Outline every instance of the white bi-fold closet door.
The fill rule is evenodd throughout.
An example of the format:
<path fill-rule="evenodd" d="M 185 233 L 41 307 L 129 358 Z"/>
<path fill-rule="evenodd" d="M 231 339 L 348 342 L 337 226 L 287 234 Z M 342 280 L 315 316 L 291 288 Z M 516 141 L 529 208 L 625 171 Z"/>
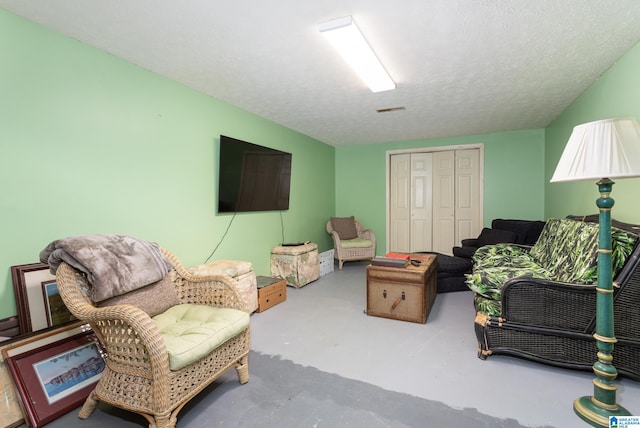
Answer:
<path fill-rule="evenodd" d="M 451 254 L 453 245 L 459 245 L 462 239 L 476 237 L 480 232 L 482 225 L 482 147 L 473 146 L 469 148 L 444 149 L 426 149 L 410 152 L 405 151 L 388 154 L 388 165 L 387 250 L 393 252 L 408 252 L 433 251 L 445 254 Z"/>

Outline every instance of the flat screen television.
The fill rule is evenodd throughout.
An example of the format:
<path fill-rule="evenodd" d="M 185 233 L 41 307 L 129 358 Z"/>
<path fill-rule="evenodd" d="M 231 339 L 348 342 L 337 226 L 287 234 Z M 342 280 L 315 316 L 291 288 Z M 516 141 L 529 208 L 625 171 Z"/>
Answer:
<path fill-rule="evenodd" d="M 221 135 L 220 138 L 218 186 L 218 213 L 226 213 L 260 211 L 287 210 L 289 205 L 292 154 Z"/>

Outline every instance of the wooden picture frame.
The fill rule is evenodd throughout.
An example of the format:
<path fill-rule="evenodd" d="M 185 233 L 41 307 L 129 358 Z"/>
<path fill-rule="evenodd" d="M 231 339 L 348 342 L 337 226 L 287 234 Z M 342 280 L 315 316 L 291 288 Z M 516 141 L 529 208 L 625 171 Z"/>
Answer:
<path fill-rule="evenodd" d="M 76 319 L 70 312 L 63 302 L 59 292 L 56 280 L 48 280 L 46 281 L 42 281 L 41 285 L 45 311 L 48 327 L 53 327 L 63 325 L 75 320 Z"/>
<path fill-rule="evenodd" d="M 63 328 L 56 334 L 48 334 L 36 336 L 33 341 L 2 352 L 21 400 L 25 419 L 31 427 L 38 428 L 80 406 L 95 387 L 105 366 L 105 354 L 95 334 L 84 324 L 73 328 Z"/>
<path fill-rule="evenodd" d="M 48 281 L 55 280 L 55 276 L 49 270 L 49 265 L 42 263 L 30 263 L 32 264 L 17 265 L 11 267 L 12 276 L 20 333 L 23 334 L 44 329 L 49 326 L 47 322 L 45 303 L 42 292 L 42 281 Z"/>
<path fill-rule="evenodd" d="M 24 424 L 25 420 L 21 400 L 9 369 L 6 359 L 9 355 L 13 355 L 33 349 L 37 347 L 44 346 L 55 341 L 78 334 L 91 329 L 88 325 L 84 325 L 79 321 L 71 325 L 50 329 L 42 333 L 31 333 L 24 336 L 14 338 L 8 341 L 0 343 L 0 398 L 0 428 L 14 428 Z"/>
<path fill-rule="evenodd" d="M 0 397 L 3 397 L 0 401 L 0 427 L 5 428 L 14 428 L 24 424 L 24 417 L 18 395 L 6 362 L 0 353 Z M 0 346 L 0 351 L 7 345 L 1 344 L 4 346 Z"/>

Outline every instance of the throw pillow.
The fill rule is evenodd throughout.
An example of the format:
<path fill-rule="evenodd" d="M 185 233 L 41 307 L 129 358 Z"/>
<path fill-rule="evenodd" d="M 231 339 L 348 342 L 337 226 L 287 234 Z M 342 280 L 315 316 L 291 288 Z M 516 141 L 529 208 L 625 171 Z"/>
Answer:
<path fill-rule="evenodd" d="M 353 239 L 358 237 L 354 216 L 350 217 L 332 217 L 331 220 L 332 227 L 337 233 L 341 240 L 348 240 Z"/>
<path fill-rule="evenodd" d="M 169 308 L 181 303 L 176 292 L 174 285 L 171 278 L 172 274 L 167 274 L 164 278 L 159 281 L 143 287 L 134 290 L 127 293 L 98 302 L 97 306 L 102 307 L 123 304 L 129 304 L 137 307 L 148 314 L 152 317 L 165 311 Z"/>
<path fill-rule="evenodd" d="M 511 243 L 516 242 L 517 235 L 514 232 L 510 231 L 495 229 L 484 228 L 479 236 L 477 240 L 478 247 L 488 245 L 492 245 L 500 243 Z"/>

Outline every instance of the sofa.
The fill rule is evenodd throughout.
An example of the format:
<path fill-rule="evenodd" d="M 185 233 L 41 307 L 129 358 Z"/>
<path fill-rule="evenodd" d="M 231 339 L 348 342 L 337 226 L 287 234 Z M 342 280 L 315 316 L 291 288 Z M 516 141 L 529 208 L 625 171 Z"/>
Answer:
<path fill-rule="evenodd" d="M 476 250 L 482 246 L 491 245 L 499 243 L 513 243 L 531 246 L 535 244 L 545 224 L 545 221 L 512 219 L 494 219 L 491 224 L 491 228 L 483 228 L 478 238 L 466 239 L 461 240 L 461 246 L 453 247 L 453 255 L 457 257 L 463 257 L 471 259 Z"/>
<path fill-rule="evenodd" d="M 478 357 L 484 359 L 493 354 L 506 354 L 566 368 L 591 370 L 596 358 L 597 350 L 593 336 L 595 329 L 597 262 L 599 227 L 597 223 L 582 220 L 594 219 L 574 217 L 564 219 L 548 219 L 535 245 L 498 244 L 481 247 L 474 253 L 472 273 L 467 275 L 467 285 L 474 293 L 474 302 L 476 310 L 475 329 L 478 345 Z M 638 242 L 639 226 L 614 221 L 612 223 L 612 273 L 614 281 L 614 320 L 617 342 L 614 352 L 614 364 L 620 375 L 640 380 L 640 246 Z"/>
<path fill-rule="evenodd" d="M 469 290 L 465 282 L 467 274 L 472 272 L 472 257 L 476 250 L 482 246 L 500 243 L 515 243 L 527 245 L 534 245 L 545 223 L 540 221 L 501 219 L 493 219 L 491 228 L 484 228 L 477 238 L 462 239 L 462 246 L 452 247 L 453 256 L 437 253 L 437 273 L 438 293 L 465 291 Z"/>

